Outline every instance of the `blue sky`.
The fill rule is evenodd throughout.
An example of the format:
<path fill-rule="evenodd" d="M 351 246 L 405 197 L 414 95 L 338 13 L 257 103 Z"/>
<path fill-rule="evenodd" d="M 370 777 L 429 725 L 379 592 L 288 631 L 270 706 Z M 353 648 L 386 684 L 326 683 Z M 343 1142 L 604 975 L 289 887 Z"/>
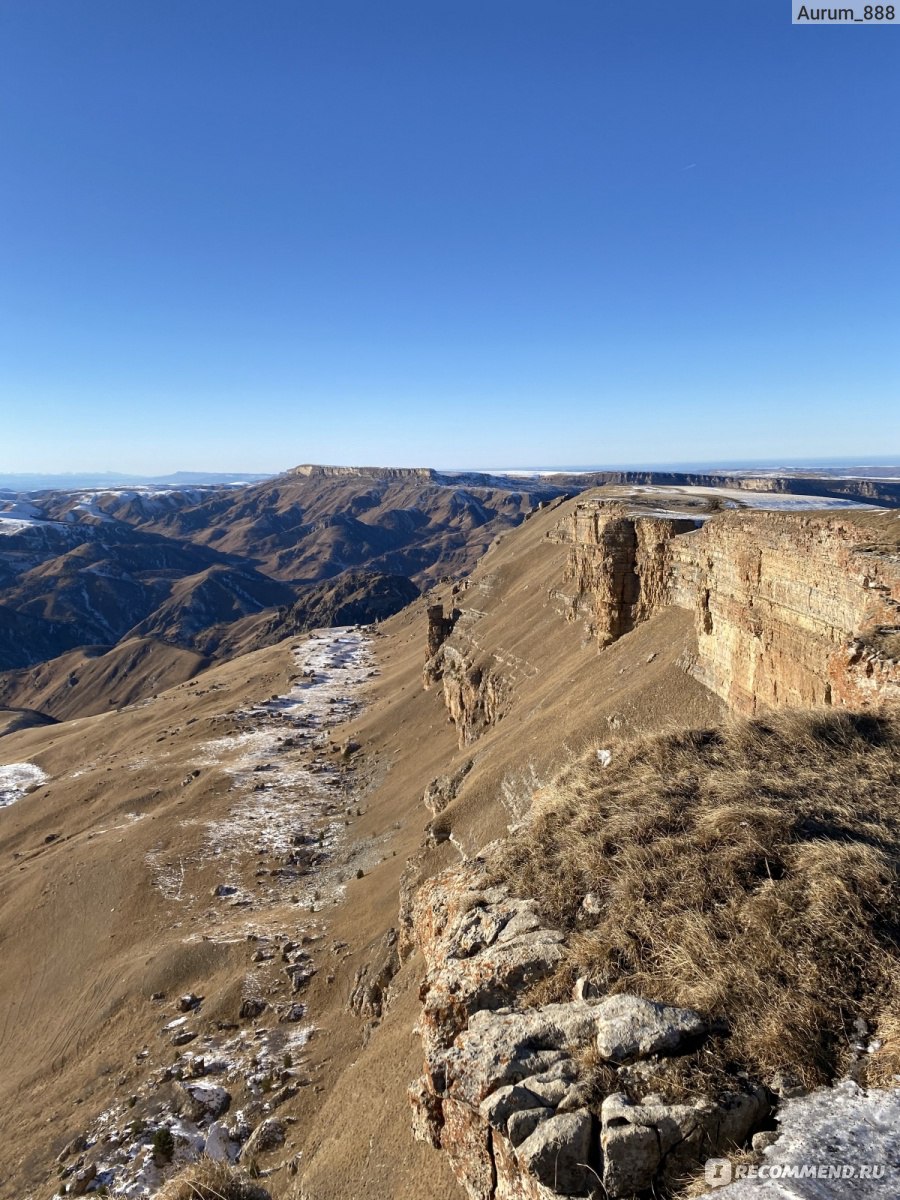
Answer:
<path fill-rule="evenodd" d="M 643 0 L 124 0 L 0 0 L 0 470 L 275 470 L 301 462 L 492 467 L 900 454 L 900 28 L 791 26 L 787 0 Z"/>

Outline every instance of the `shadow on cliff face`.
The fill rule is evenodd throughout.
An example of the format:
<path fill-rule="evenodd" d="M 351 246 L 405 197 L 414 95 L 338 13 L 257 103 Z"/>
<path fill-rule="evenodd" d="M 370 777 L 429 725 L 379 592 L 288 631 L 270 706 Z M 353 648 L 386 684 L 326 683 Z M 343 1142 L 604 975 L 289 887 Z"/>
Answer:
<path fill-rule="evenodd" d="M 697 1057 L 685 1086 L 738 1067 L 766 1080 L 787 1071 L 809 1086 L 848 1072 L 869 1083 L 888 1083 L 900 1065 L 900 720 L 865 714 L 787 712 L 754 720 L 733 720 L 720 728 L 658 735 L 585 755 L 539 794 L 531 822 L 497 851 L 496 872 L 519 895 L 536 897 L 546 919 L 566 932 L 566 954 L 555 974 L 532 998 L 542 1001 L 567 997 L 576 978 L 586 977 L 603 992 L 630 992 L 703 1011 L 730 1030 L 719 1051 Z"/>

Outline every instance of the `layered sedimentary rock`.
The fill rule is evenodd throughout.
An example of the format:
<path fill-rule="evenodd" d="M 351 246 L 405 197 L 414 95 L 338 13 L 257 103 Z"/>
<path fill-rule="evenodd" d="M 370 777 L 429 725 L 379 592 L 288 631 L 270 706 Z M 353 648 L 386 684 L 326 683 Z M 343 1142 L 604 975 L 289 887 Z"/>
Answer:
<path fill-rule="evenodd" d="M 687 546 L 682 573 L 690 576 L 695 588 L 699 648 L 697 676 L 738 710 L 750 713 L 767 706 L 812 707 L 834 705 L 856 708 L 900 702 L 900 665 L 866 645 L 865 639 L 878 629 L 900 621 L 900 556 L 878 553 L 866 544 L 866 531 L 851 521 L 775 514 L 752 514 L 712 521 Z"/>
<path fill-rule="evenodd" d="M 428 660 L 425 669 L 425 685 L 441 682 L 447 712 L 459 732 L 459 744 L 461 748 L 477 740 L 484 728 L 494 723 L 502 711 L 506 692 L 506 685 L 503 677 L 489 666 L 472 661 L 455 647 L 445 643 L 434 657 Z"/>
<path fill-rule="evenodd" d="M 583 503 L 561 525 L 557 535 L 571 544 L 568 575 L 575 589 L 574 611 L 585 614 L 601 648 L 669 604 L 695 610 L 698 641 L 695 675 L 739 711 L 752 713 L 765 706 L 842 706 L 857 708 L 900 703 L 900 663 L 878 647 L 878 634 L 900 628 L 900 553 L 874 545 L 866 525 L 830 514 L 731 513 L 715 517 L 698 529 L 688 521 L 629 516 L 620 506 Z"/>
<path fill-rule="evenodd" d="M 626 509 L 617 505 L 582 504 L 577 506 L 571 525 L 572 548 L 565 582 L 574 585 L 576 601 L 583 610 L 583 600 L 589 601 L 589 620 L 600 646 L 609 644 L 655 611 L 673 602 L 674 574 L 671 561 L 672 542 L 677 535 L 696 529 L 696 522 L 688 519 L 646 518 L 638 520 L 628 515 Z"/>

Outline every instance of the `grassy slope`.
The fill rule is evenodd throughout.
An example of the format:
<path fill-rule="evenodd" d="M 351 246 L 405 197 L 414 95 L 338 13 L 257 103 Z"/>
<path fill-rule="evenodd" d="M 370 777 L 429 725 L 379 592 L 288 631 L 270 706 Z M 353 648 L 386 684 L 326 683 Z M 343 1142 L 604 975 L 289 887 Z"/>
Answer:
<path fill-rule="evenodd" d="M 865 1078 L 886 1084 L 900 1067 L 897 1033 L 900 920 L 900 720 L 838 713 L 783 712 L 760 720 L 730 720 L 718 728 L 660 734 L 616 745 L 608 768 L 589 752 L 545 789 L 531 823 L 498 856 L 500 874 L 522 895 L 537 896 L 549 920 L 569 932 L 567 960 L 543 998 L 567 996 L 576 977 L 586 974 L 605 991 L 627 991 L 698 1009 L 725 1022 L 731 1033 L 697 1064 L 708 1073 L 721 1072 L 730 1061 L 765 1080 L 784 1069 L 814 1087 L 851 1069 L 859 1019 L 882 1037 L 885 1046 L 866 1062 Z M 586 913 L 581 902 L 590 893 L 598 913 Z"/>
<path fill-rule="evenodd" d="M 245 945 L 185 940 L 202 932 L 206 898 L 219 877 L 214 863 L 201 865 L 196 880 L 197 907 L 175 912 L 151 884 L 145 856 L 158 845 L 172 862 L 196 850 L 202 822 L 228 811 L 227 787 L 216 771 L 205 771 L 187 790 L 181 787 L 217 714 L 285 690 L 291 670 L 289 642 L 222 665 L 135 708 L 8 736 L 2 742 L 2 762 L 35 761 L 51 775 L 50 785 L 0 814 L 0 992 L 6 1001 L 0 1032 L 4 1069 L 0 1095 L 0 1195 L 46 1188 L 54 1154 L 107 1104 L 141 1044 L 158 1034 L 159 1013 L 146 999 L 153 990 L 203 992 L 210 1015 L 233 1016 L 237 988 L 249 962 Z M 709 722 L 722 705 L 682 673 L 674 661 L 692 643 L 691 622 L 678 612 L 662 615 L 599 656 L 578 625 L 564 622 L 547 592 L 560 585 L 566 550 L 544 537 L 559 515 L 549 511 L 506 536 L 477 569 L 481 641 L 528 664 L 516 681 L 505 720 L 462 753 L 438 693 L 420 686 L 425 644 L 424 600 L 380 626 L 374 646 L 382 675 L 372 682 L 369 707 L 348 730 L 362 743 L 360 770 L 368 790 L 347 834 L 353 839 L 384 838 L 384 860 L 348 888 L 346 901 L 329 913 L 327 941 L 347 941 L 347 953 L 315 976 L 306 998 L 320 1032 L 309 1046 L 320 1089 L 304 1088 L 281 1111 L 298 1119 L 292 1135 L 304 1153 L 306 1195 L 316 1200 L 369 1194 L 423 1200 L 456 1194 L 443 1158 L 411 1140 L 406 1087 L 420 1070 L 420 1051 L 414 1034 L 420 966 L 414 955 L 395 980 L 396 997 L 382 1022 L 370 1035 L 346 1007 L 356 974 L 397 920 L 399 886 L 406 860 L 418 852 L 430 814 L 420 799 L 428 782 L 475 754 L 476 764 L 447 816 L 463 844 L 477 846 L 505 831 L 509 814 L 501 800 L 502 783 L 519 780 L 524 765 L 546 779 L 575 749 L 608 734 L 612 717 L 623 732 L 656 728 L 673 715 L 684 724 Z M 434 871 L 458 858 L 447 842 L 426 854 L 420 870 Z M 274 1195 L 288 1195 L 295 1181 L 274 1176 Z M 147 812 L 138 823 L 126 819 L 131 811 Z"/>

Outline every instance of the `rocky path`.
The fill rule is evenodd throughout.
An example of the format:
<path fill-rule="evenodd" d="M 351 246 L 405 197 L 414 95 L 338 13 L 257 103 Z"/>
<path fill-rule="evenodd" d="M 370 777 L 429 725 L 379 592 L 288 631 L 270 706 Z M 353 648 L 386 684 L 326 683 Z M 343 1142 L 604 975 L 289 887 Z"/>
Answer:
<path fill-rule="evenodd" d="M 148 855 L 149 880 L 170 902 L 174 930 L 182 942 L 246 943 L 247 959 L 236 1020 L 204 1020 L 204 996 L 154 994 L 159 1026 L 144 1045 L 134 1047 L 137 1069 L 123 1075 L 116 1101 L 60 1156 L 61 1194 L 78 1195 L 101 1191 L 118 1197 L 152 1196 L 172 1168 L 206 1154 L 218 1160 L 250 1162 L 257 1154 L 283 1146 L 290 1162 L 289 1120 L 278 1117 L 279 1107 L 302 1087 L 316 1084 L 305 1049 L 315 1030 L 315 1014 L 308 1011 L 303 992 L 312 977 L 341 954 L 341 945 L 327 942 L 327 911 L 340 901 L 346 880 L 376 861 L 382 851 L 374 838 L 356 845 L 348 835 L 349 816 L 359 810 L 353 742 L 339 739 L 341 726 L 362 710 L 364 685 L 375 673 L 368 634 L 358 627 L 318 631 L 293 647 L 295 671 L 289 693 L 221 716 L 222 735 L 203 743 L 196 768 L 182 783 L 188 789 L 200 772 L 219 772 L 229 799 L 226 814 L 207 819 L 193 813 L 181 823 L 196 834 L 191 852 L 176 860 L 160 849 Z M 211 867 L 217 881 L 209 888 Z"/>

